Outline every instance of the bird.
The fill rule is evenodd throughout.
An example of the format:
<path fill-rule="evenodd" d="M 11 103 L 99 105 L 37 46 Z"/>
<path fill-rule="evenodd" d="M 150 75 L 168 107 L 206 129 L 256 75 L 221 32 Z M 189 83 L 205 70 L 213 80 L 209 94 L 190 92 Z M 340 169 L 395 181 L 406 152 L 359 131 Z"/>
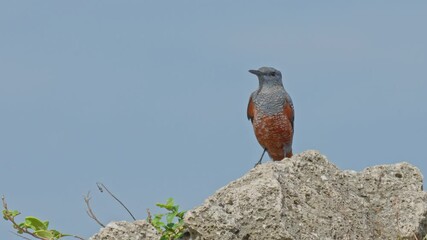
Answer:
<path fill-rule="evenodd" d="M 261 163 L 263 157 L 266 151 L 273 161 L 278 161 L 292 157 L 292 146 L 294 131 L 294 106 L 291 98 L 285 89 L 282 82 L 282 75 L 280 71 L 270 67 L 262 67 L 257 70 L 249 70 L 249 72 L 257 76 L 259 81 L 259 88 L 250 95 L 247 111 L 247 117 L 252 123 L 256 139 L 264 150 L 260 159 L 255 166 Z"/>

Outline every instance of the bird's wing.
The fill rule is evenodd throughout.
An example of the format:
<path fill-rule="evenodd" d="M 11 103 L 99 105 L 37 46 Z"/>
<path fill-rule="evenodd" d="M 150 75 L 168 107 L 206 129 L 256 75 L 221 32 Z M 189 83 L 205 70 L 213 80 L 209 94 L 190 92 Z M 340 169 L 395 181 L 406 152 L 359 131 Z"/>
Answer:
<path fill-rule="evenodd" d="M 292 100 L 288 94 L 286 94 L 285 99 L 286 100 L 284 106 L 284 110 L 283 108 L 284 113 L 289 120 L 290 120 L 292 127 L 293 130 L 294 126 L 294 108 Z"/>
<path fill-rule="evenodd" d="M 247 117 L 249 121 L 250 119 L 252 123 L 253 121 L 253 119 L 255 114 L 256 108 L 255 110 L 255 105 L 252 99 L 252 95 L 249 100 L 247 111 Z"/>

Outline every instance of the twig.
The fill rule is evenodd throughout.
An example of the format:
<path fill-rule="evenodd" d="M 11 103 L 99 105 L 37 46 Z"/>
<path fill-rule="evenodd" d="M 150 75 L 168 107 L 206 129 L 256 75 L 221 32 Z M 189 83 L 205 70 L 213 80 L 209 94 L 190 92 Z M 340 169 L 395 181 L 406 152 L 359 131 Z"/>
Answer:
<path fill-rule="evenodd" d="M 413 234 L 415 239 L 418 240 L 418 238 L 414 232 Z"/>
<path fill-rule="evenodd" d="M 151 225 L 152 223 L 152 218 L 150 210 L 148 208 L 146 209 L 147 213 L 147 220 Z"/>
<path fill-rule="evenodd" d="M 27 240 L 31 240 L 31 239 L 23 236 L 11 231 L 8 231 L 11 233 L 17 236 Z"/>
<path fill-rule="evenodd" d="M 81 240 L 87 240 L 83 238 L 76 235 L 73 235 L 73 237 Z"/>
<path fill-rule="evenodd" d="M 106 188 L 104 184 L 98 182 L 97 185 L 100 192 L 103 192 L 103 188 L 118 202 L 122 205 L 122 207 L 126 209 L 126 211 L 130 214 L 134 221 L 136 221 L 136 219 L 126 206 L 116 197 Z"/>
<path fill-rule="evenodd" d="M 98 220 L 96 216 L 92 210 L 91 206 L 90 205 L 91 196 L 90 198 L 90 192 L 88 192 L 88 193 L 85 197 L 84 195 L 84 200 L 87 206 L 87 208 L 86 212 L 90 218 L 91 218 L 97 222 L 100 226 L 105 227 L 105 225 Z"/>

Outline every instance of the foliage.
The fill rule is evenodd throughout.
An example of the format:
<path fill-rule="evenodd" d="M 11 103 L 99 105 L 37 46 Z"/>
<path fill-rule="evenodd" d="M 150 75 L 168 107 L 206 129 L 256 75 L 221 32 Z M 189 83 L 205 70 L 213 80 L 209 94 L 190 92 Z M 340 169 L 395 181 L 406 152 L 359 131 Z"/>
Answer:
<path fill-rule="evenodd" d="M 16 222 L 15 218 L 22 213 L 16 210 L 9 210 L 3 196 L 3 212 L 2 210 L 3 217 L 6 221 L 10 221 L 12 223 L 13 227 L 17 232 L 20 237 L 23 233 L 30 235 L 36 239 L 49 240 L 54 240 L 62 238 L 62 237 L 71 236 L 82 239 L 79 237 L 68 234 L 65 234 L 53 229 L 49 229 L 49 221 L 43 221 L 33 216 L 27 216 L 23 222 L 19 223 Z"/>
<path fill-rule="evenodd" d="M 179 211 L 179 206 L 175 204 L 173 198 L 169 198 L 165 204 L 157 203 L 156 206 L 167 210 L 169 213 L 161 214 L 155 214 L 152 220 L 150 215 L 147 220 L 156 228 L 158 232 L 162 234 L 160 240 L 171 240 L 181 238 L 184 234 L 184 229 L 185 231 L 183 218 L 186 211 Z M 164 217 L 166 220 L 166 222 L 163 222 Z"/>

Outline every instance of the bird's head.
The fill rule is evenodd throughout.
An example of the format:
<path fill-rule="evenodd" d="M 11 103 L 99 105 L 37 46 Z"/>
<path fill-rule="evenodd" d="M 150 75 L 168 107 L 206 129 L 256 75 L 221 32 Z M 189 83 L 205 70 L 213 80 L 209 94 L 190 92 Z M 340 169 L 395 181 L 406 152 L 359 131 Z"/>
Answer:
<path fill-rule="evenodd" d="M 258 77 L 260 85 L 283 85 L 282 82 L 282 75 L 280 71 L 275 69 L 271 67 L 262 67 L 257 70 L 249 70 L 250 73 L 254 74 Z"/>

